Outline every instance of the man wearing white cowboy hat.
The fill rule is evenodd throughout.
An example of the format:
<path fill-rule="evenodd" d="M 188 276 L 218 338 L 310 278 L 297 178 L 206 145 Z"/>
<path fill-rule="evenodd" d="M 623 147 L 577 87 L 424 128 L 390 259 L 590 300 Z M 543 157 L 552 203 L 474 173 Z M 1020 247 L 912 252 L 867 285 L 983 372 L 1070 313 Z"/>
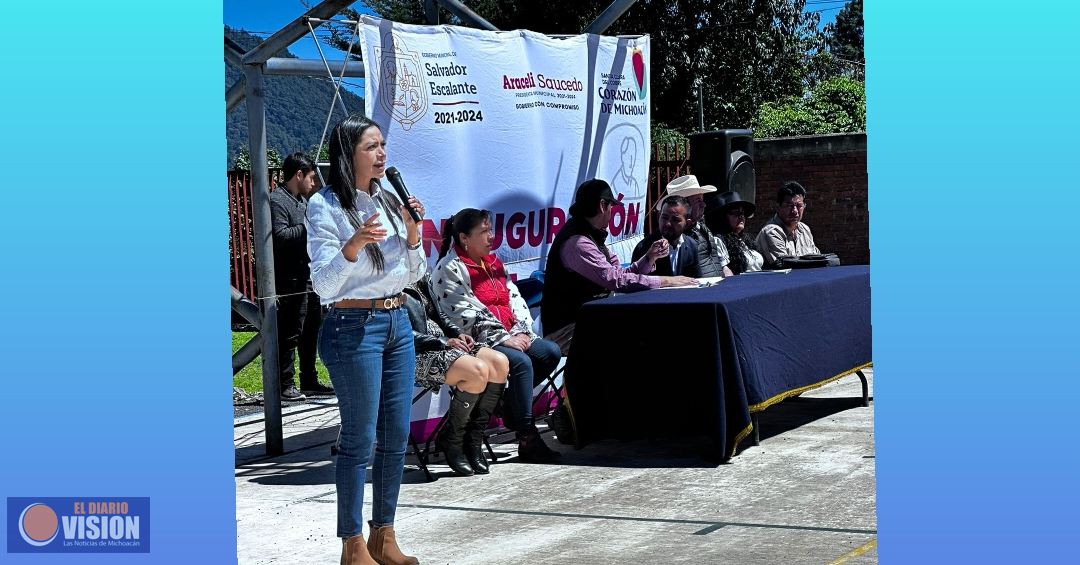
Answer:
<path fill-rule="evenodd" d="M 709 185 L 700 185 L 695 175 L 683 175 L 669 182 L 664 193 L 658 201 L 655 209 L 659 212 L 665 200 L 671 196 L 681 196 L 687 199 L 691 206 L 684 235 L 692 238 L 697 245 L 698 261 L 702 277 L 732 276 L 733 274 L 728 267 L 729 259 L 729 252 L 721 240 L 713 235 L 703 220 L 705 209 L 704 194 L 716 192 L 716 187 Z"/>

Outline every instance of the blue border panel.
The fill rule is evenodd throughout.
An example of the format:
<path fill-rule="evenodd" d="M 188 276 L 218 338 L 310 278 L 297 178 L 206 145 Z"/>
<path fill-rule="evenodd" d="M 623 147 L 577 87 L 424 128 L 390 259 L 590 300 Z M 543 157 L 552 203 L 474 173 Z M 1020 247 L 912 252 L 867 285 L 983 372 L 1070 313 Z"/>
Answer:
<path fill-rule="evenodd" d="M 149 553 L 64 555 L 0 553 L 3 563 L 235 563 L 235 494 L 233 466 L 227 242 L 221 2 L 173 3 L 63 0 L 56 2 L 5 2 L 5 30 L 0 39 L 5 79 L 0 94 L 0 154 L 5 155 L 5 221 L 0 224 L 0 296 L 0 363 L 4 392 L 0 397 L 0 497 L 146 500 L 153 519 L 142 522 L 141 535 L 152 542 Z M 12 530 L 5 511 L 0 528 Z"/>
<path fill-rule="evenodd" d="M 1076 216 L 1078 144 L 1076 29 L 1080 8 L 1070 1 L 1029 4 L 918 1 L 914 2 L 865 2 L 865 25 L 868 91 L 868 123 L 879 536 L 878 554 L 882 563 L 1074 563 L 1078 518 L 1078 437 L 1074 406 L 1079 395 L 1075 355 L 1077 309 Z"/>

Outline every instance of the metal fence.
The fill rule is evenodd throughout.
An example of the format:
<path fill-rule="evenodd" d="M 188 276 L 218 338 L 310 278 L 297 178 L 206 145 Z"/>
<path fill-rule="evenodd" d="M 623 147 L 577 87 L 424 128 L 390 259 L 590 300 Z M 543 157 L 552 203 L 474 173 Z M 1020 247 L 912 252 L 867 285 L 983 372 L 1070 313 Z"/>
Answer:
<path fill-rule="evenodd" d="M 254 232 L 252 216 L 251 178 L 248 170 L 233 170 L 227 172 L 228 197 L 230 277 L 232 286 L 239 290 L 248 299 L 254 300 L 257 295 L 255 260 Z M 269 169 L 270 186 L 275 186 L 281 181 L 282 173 L 280 168 Z"/>
<path fill-rule="evenodd" d="M 659 144 L 653 144 L 649 173 L 644 225 L 645 234 L 651 233 L 655 226 L 655 215 L 652 211 L 667 185 L 672 179 L 689 173 L 689 141 L 679 143 Z"/>

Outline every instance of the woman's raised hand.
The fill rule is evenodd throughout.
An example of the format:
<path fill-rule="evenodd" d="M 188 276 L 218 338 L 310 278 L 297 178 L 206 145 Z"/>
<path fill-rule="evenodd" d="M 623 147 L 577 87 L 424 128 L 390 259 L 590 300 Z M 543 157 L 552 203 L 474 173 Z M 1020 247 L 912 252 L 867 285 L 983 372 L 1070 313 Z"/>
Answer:
<path fill-rule="evenodd" d="M 378 220 L 379 214 L 380 213 L 376 212 L 364 221 L 363 225 L 354 232 L 341 251 L 347 260 L 355 262 L 360 251 L 369 244 L 374 243 L 378 243 L 384 241 L 387 235 L 387 231 Z"/>

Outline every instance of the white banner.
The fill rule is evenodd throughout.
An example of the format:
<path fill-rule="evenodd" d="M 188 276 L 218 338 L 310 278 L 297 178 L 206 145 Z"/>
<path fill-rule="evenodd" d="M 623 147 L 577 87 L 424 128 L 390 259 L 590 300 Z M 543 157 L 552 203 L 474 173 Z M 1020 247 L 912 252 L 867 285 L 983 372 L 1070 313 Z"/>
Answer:
<path fill-rule="evenodd" d="M 625 207 L 612 215 L 609 240 L 626 263 L 633 245 L 642 233 L 649 161 L 649 37 L 617 38 L 589 35 L 555 38 L 527 31 L 495 32 L 450 26 L 415 26 L 364 17 L 361 37 L 366 66 L 365 97 L 366 113 L 381 126 L 388 145 L 388 164 L 398 167 L 411 191 L 423 201 L 429 214 L 424 227 L 425 248 L 433 266 L 438 254 L 445 220 L 464 207 L 492 210 L 496 252 L 511 274 L 523 277 L 542 267 L 551 241 L 566 219 L 575 189 L 582 180 L 595 177 L 608 181 Z"/>

